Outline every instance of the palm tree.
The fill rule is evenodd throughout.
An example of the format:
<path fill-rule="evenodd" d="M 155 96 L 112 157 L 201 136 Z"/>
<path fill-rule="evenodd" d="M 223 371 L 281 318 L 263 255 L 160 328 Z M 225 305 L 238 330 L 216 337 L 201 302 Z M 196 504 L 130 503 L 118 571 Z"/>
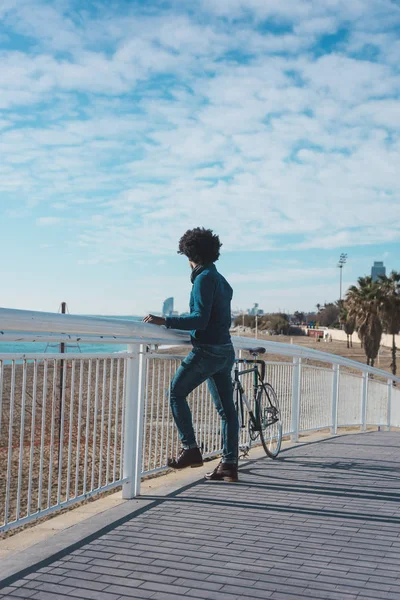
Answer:
<path fill-rule="evenodd" d="M 396 375 L 396 341 L 395 336 L 400 332 L 400 273 L 393 270 L 390 276 L 380 276 L 379 283 L 381 294 L 380 312 L 382 321 L 384 328 L 388 334 L 392 335 L 392 360 L 391 367 L 393 375 Z"/>
<path fill-rule="evenodd" d="M 338 305 L 340 309 L 339 317 L 339 321 L 345 332 L 347 337 L 347 348 L 353 347 L 352 344 L 352 336 L 355 330 L 356 322 L 355 324 L 355 319 L 349 316 L 349 310 L 343 300 L 342 301 L 338 301 Z"/>
<path fill-rule="evenodd" d="M 342 329 L 343 329 L 348 315 L 348 311 L 345 305 L 344 300 L 340 300 L 336 302 L 336 304 L 339 309 L 339 324 L 340 324 Z"/>
<path fill-rule="evenodd" d="M 373 366 L 379 350 L 382 333 L 382 325 L 379 312 L 381 293 L 379 284 L 372 281 L 372 277 L 359 277 L 357 286 L 351 286 L 348 291 L 346 297 L 346 303 L 348 310 L 348 317 L 354 321 L 358 329 L 361 340 L 367 359 L 367 364 Z"/>
<path fill-rule="evenodd" d="M 352 336 L 355 330 L 356 324 L 355 320 L 348 317 L 344 325 L 344 329 L 347 336 L 347 347 L 349 348 L 350 346 L 353 347 L 352 342 Z M 350 340 L 350 345 L 349 343 Z"/>

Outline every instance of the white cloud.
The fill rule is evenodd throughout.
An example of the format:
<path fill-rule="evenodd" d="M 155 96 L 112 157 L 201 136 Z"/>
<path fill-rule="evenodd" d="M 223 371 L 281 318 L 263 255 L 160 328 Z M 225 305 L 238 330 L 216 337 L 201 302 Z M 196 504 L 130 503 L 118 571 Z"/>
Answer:
<path fill-rule="evenodd" d="M 229 274 L 229 281 L 234 284 L 246 284 L 253 283 L 260 284 L 284 284 L 292 286 L 294 281 L 325 280 L 331 280 L 336 276 L 335 269 L 331 268 L 282 268 L 265 271 L 259 270 L 254 272 L 238 273 Z"/>
<path fill-rule="evenodd" d="M 391 33 L 379 28 L 396 21 L 396 10 L 387 0 L 371 0 L 366 11 L 364 2 L 294 0 L 278 2 L 270 0 L 203 0 L 198 19 L 185 14 L 179 1 L 163 14 L 139 13 L 136 6 L 123 16 L 105 12 L 96 17 L 83 12 L 78 19 L 63 15 L 58 6 L 38 3 L 33 16 L 33 2 L 7 3 L 5 25 L 37 42 L 31 51 L 3 51 L 1 65 L 0 102 L 5 110 L 0 122 L 5 128 L 0 140 L 1 166 L 0 190 L 12 201 L 18 198 L 13 215 L 25 214 L 39 203 L 42 216 L 36 220 L 39 225 L 60 225 L 60 218 L 45 214 L 51 210 L 69 212 L 66 222 L 74 225 L 69 232 L 87 253 L 81 261 L 117 260 L 143 253 L 164 254 L 175 251 L 176 240 L 183 230 L 199 223 L 219 229 L 227 251 L 326 248 L 377 243 L 382 239 L 400 241 L 400 233 L 394 224 L 399 218 L 399 71 L 390 58 Z M 337 50 L 316 58 L 311 51 L 318 36 L 333 33 L 350 24 L 353 31 Z M 353 55 L 368 42 L 368 35 L 380 51 L 377 61 Z M 240 48 L 249 54 L 244 62 L 237 59 Z M 271 30 L 263 34 L 261 25 L 271 25 Z"/>
<path fill-rule="evenodd" d="M 338 99 L 346 105 L 356 105 L 366 99 L 388 95 L 398 95 L 400 88 L 400 76 L 395 74 L 389 66 L 368 61 L 362 61 L 336 54 L 328 54 L 315 61 L 305 61 L 300 69 L 306 83 L 322 95 L 322 99 L 325 95 L 331 99 Z"/>
<path fill-rule="evenodd" d="M 302 21 L 294 27 L 294 32 L 301 35 L 308 34 L 316 34 L 329 33 L 331 34 L 336 32 L 338 25 L 338 20 L 332 16 L 328 17 L 319 17 L 307 19 Z"/>
<path fill-rule="evenodd" d="M 400 242 L 400 226 L 391 227 L 386 225 L 383 227 L 375 226 L 366 228 L 361 231 L 356 230 L 352 231 L 341 231 L 332 234 L 328 233 L 324 236 L 317 236 L 306 240 L 295 247 L 301 249 L 317 248 L 322 249 L 341 248 L 345 247 L 360 246 L 396 242 Z"/>
<path fill-rule="evenodd" d="M 36 221 L 38 225 L 43 226 L 51 226 L 59 224 L 61 221 L 61 219 L 57 217 L 39 217 Z"/>
<path fill-rule="evenodd" d="M 217 15 L 226 17 L 232 20 L 238 18 L 251 15 L 258 20 L 278 17 L 290 22 L 298 18 L 309 16 L 312 9 L 312 3 L 307 0 L 288 0 L 285 2 L 276 2 L 273 0 L 220 0 L 216 2 L 213 0 L 203 0 L 203 4 L 206 9 L 213 12 Z"/>

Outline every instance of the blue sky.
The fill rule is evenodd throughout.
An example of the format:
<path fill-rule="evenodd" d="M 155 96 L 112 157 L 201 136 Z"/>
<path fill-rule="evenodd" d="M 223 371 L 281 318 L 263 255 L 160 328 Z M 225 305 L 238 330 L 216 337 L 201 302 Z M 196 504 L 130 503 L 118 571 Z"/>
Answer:
<path fill-rule="evenodd" d="M 339 272 L 336 266 L 341 251 L 350 255 L 344 271 L 344 288 L 369 271 L 374 260 L 384 260 L 388 268 L 400 270 L 400 102 L 400 3 L 388 0 L 259 0 L 139 1 L 3 0 L 0 6 L 0 194 L 1 306 L 54 311 L 64 299 L 73 313 L 136 314 L 160 310 L 163 299 L 174 294 L 178 310 L 186 311 L 190 286 L 187 262 L 176 253 L 178 239 L 186 229 L 200 225 L 213 228 L 221 237 L 223 252 L 218 266 L 234 287 L 233 309 L 246 309 L 257 301 L 264 310 L 307 310 L 339 296 Z"/>

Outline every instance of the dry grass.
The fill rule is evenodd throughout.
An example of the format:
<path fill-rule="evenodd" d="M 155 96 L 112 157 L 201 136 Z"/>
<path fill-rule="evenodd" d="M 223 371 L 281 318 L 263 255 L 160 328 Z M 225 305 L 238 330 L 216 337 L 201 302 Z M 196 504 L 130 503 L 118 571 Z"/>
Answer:
<path fill-rule="evenodd" d="M 347 348 L 346 342 L 333 340 L 332 342 L 318 341 L 314 338 L 306 336 L 270 336 L 259 332 L 257 343 L 261 344 L 262 340 L 289 344 L 292 338 L 293 344 L 344 357 L 361 363 L 365 366 L 366 362 L 365 354 L 359 343 L 353 342 L 353 347 Z M 390 349 L 386 348 L 382 348 L 375 364 L 376 368 L 383 370 L 391 374 L 391 356 Z M 273 354 L 269 353 L 262 356 L 264 360 L 291 362 L 291 357 L 284 357 L 278 354 Z M 314 364 L 318 366 L 326 366 L 326 363 L 322 363 L 317 361 L 307 360 L 307 364 Z M 239 335 L 254 337 L 254 334 L 245 334 Z M 357 372 L 350 368 L 349 372 Z"/>
<path fill-rule="evenodd" d="M 123 379 L 122 360 L 119 378 L 110 375 L 110 361 L 100 360 L 97 372 L 94 366 L 89 374 L 88 362 L 77 363 L 74 370 L 66 360 L 62 413 L 59 387 L 60 364 L 50 364 L 46 374 L 43 364 L 38 364 L 36 374 L 33 363 L 28 364 L 26 370 L 26 392 L 23 396 L 24 382 L 23 365 L 16 365 L 14 379 L 12 375 L 12 366 L 4 366 L 2 419 L 0 431 L 0 521 L 4 519 L 6 506 L 8 498 L 8 519 L 13 520 L 18 514 L 23 515 L 27 512 L 29 492 L 31 496 L 31 511 L 42 510 L 58 501 L 83 494 L 100 483 L 104 484 L 112 481 L 115 473 L 119 475 L 121 460 L 121 436 Z M 78 410 L 80 381 L 82 379 L 81 410 Z M 37 394 L 34 404 L 34 381 L 35 377 Z M 14 402 L 11 402 L 12 388 L 14 388 Z M 98 380 L 98 394 L 96 394 L 96 376 Z M 12 452 L 8 452 L 10 440 Z M 95 402 L 99 408 L 95 412 Z"/>

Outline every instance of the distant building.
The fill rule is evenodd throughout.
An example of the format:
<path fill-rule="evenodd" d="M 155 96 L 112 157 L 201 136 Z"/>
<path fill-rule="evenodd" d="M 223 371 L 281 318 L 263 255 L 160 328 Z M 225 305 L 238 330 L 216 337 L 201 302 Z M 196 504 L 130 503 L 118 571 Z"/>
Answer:
<path fill-rule="evenodd" d="M 165 317 L 171 316 L 174 312 L 174 299 L 175 298 L 171 297 L 165 300 L 163 304 L 162 314 L 164 318 Z"/>
<path fill-rule="evenodd" d="M 375 261 L 374 264 L 371 269 L 371 277 L 373 282 L 379 281 L 378 280 L 380 275 L 381 276 L 385 276 L 386 274 L 386 267 L 385 267 L 383 262 L 379 262 Z"/>
<path fill-rule="evenodd" d="M 253 316 L 258 315 L 263 315 L 264 313 L 265 312 L 261 309 L 259 309 L 259 304 L 257 303 L 255 303 L 253 307 L 253 308 L 248 310 L 248 314 Z"/>

